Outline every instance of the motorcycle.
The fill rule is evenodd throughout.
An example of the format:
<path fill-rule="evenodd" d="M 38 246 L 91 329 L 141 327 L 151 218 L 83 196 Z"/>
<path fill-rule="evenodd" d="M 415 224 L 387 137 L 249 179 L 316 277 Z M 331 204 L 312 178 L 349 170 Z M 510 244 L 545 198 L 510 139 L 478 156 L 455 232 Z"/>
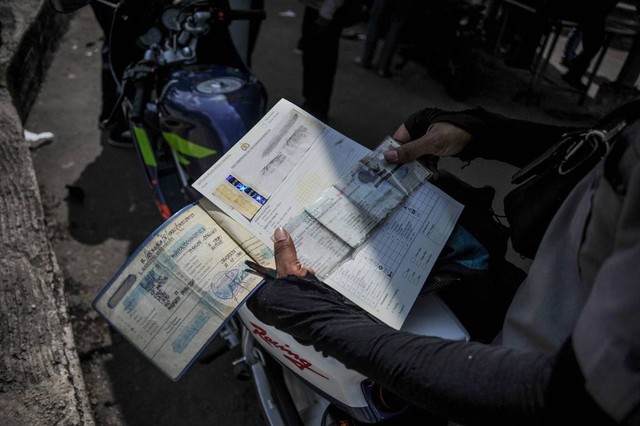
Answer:
<path fill-rule="evenodd" d="M 232 10 L 227 0 L 186 0 L 173 2 L 163 1 L 148 2 L 152 11 L 145 16 L 152 24 L 135 40 L 144 50 L 139 59 L 128 66 L 121 77 L 115 74 L 111 59 L 116 52 L 109 53 L 109 64 L 120 95 L 111 117 L 117 113 L 116 108 L 122 107 L 133 138 L 135 147 L 152 191 L 160 214 L 165 220 L 184 206 L 198 199 L 200 195 L 191 188 L 191 183 L 207 170 L 247 132 L 266 113 L 267 93 L 260 81 L 252 74 L 231 38 L 229 24 L 240 20 L 259 21 L 266 17 L 263 10 Z M 100 4 L 113 7 L 113 21 L 110 33 L 117 32 L 120 16 L 130 3 L 139 9 L 144 8 L 138 2 L 123 1 L 116 3 L 100 0 Z M 70 12 L 88 4 L 92 0 L 51 0 L 54 9 L 60 12 Z"/>
<path fill-rule="evenodd" d="M 119 79 L 119 99 L 130 127 L 136 149 L 161 215 L 164 219 L 201 196 L 190 185 L 207 170 L 253 126 L 265 112 L 267 101 L 265 88 L 251 72 L 233 44 L 227 28 L 233 20 L 264 20 L 264 11 L 232 10 L 227 0 L 185 0 L 169 2 L 158 9 L 159 18 L 137 39 L 144 49 L 141 59 L 131 64 Z M 243 305 L 219 333 L 226 342 L 225 351 L 240 348 L 241 357 L 232 364 L 238 378 L 251 378 L 268 425 L 326 425 L 339 420 L 348 424 L 380 422 L 402 414 L 409 405 L 368 378 L 346 367 L 335 359 L 326 357 L 309 346 L 303 346 L 291 336 L 265 324 Z M 466 340 L 470 337 L 455 316 L 437 296 L 429 295 L 417 300 L 402 330 L 457 340 Z M 70 12 L 88 4 L 92 0 L 49 0 L 58 12 Z M 114 7 L 114 20 L 126 1 L 114 4 L 104 0 L 94 0 Z M 200 360 L 203 364 L 211 362 L 219 356 L 220 351 Z"/>

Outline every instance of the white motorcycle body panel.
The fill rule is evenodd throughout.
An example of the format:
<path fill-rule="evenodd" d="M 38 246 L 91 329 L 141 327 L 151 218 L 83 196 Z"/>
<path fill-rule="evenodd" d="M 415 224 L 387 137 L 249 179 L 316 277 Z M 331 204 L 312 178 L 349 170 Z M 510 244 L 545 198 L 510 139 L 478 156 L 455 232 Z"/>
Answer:
<path fill-rule="evenodd" d="M 333 358 L 324 356 L 319 352 L 314 350 L 312 346 L 305 346 L 300 344 L 291 336 L 258 320 L 246 307 L 242 306 L 238 314 L 244 324 L 261 347 L 281 364 L 309 384 L 335 399 L 351 407 L 366 407 L 367 403 L 360 388 L 360 383 L 366 378 L 355 371 L 347 369 L 343 364 Z"/>
<path fill-rule="evenodd" d="M 311 346 L 301 345 L 291 336 L 258 320 L 244 305 L 237 313 L 254 338 L 271 356 L 303 380 L 331 398 L 353 408 L 363 408 L 368 406 L 361 383 L 367 378 L 353 370 L 348 369 L 340 362 L 333 358 L 324 356 Z M 453 314 L 436 295 L 428 295 L 417 300 L 401 330 L 421 335 L 435 336 L 451 340 L 468 340 L 469 335 Z"/>

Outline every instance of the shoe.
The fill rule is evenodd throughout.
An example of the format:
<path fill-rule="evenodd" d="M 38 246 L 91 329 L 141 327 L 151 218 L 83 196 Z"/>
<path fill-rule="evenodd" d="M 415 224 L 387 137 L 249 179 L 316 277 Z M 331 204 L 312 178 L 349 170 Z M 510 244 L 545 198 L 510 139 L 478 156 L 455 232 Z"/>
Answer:
<path fill-rule="evenodd" d="M 24 129 L 24 137 L 28 144 L 30 149 L 33 150 L 52 142 L 54 138 L 54 134 L 50 132 L 35 133 Z"/>
<path fill-rule="evenodd" d="M 588 88 L 586 84 L 582 83 L 581 76 L 578 76 L 569 72 L 567 72 L 561 76 L 562 80 L 574 88 L 581 91 L 586 91 Z"/>
<path fill-rule="evenodd" d="M 130 130 L 122 130 L 115 129 L 110 132 L 108 140 L 109 145 L 117 148 L 128 149 L 132 149 L 134 148 L 132 135 Z"/>

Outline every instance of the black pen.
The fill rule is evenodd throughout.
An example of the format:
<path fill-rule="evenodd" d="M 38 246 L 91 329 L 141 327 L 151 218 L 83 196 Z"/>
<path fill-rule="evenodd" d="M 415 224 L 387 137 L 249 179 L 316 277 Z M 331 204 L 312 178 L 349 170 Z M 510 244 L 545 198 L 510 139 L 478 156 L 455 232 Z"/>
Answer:
<path fill-rule="evenodd" d="M 250 268 L 254 272 L 255 272 L 264 277 L 273 279 L 277 278 L 277 273 L 275 269 L 265 267 L 254 262 L 249 260 L 245 261 L 246 266 Z"/>

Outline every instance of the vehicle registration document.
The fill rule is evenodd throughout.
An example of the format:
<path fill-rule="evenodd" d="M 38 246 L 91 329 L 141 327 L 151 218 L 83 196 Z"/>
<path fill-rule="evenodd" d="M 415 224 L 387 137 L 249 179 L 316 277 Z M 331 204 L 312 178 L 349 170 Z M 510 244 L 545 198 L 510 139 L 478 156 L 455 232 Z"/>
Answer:
<path fill-rule="evenodd" d="M 401 327 L 462 211 L 462 206 L 428 182 L 430 172 L 416 162 L 400 166 L 387 164 L 382 157 L 383 152 L 396 144 L 391 138 L 386 138 L 376 150 L 371 151 L 317 120 L 286 100 L 281 100 L 228 152 L 192 185 L 205 197 L 175 214 L 142 243 L 94 300 L 94 308 L 119 332 L 170 378 L 178 379 L 263 279 L 245 267 L 246 259 L 274 268 L 271 236 L 277 227 L 284 226 L 293 237 L 301 261 L 314 269 L 323 281 L 381 321 L 397 329 Z"/>
<path fill-rule="evenodd" d="M 426 181 L 431 173 L 416 162 L 400 166 L 386 163 L 381 154 L 396 143 L 389 137 L 375 150 L 371 151 L 314 118 L 286 100 L 280 100 L 251 131 L 192 186 L 267 246 L 272 247 L 271 237 L 277 227 L 284 226 L 294 239 L 299 257 L 304 264 L 313 268 L 326 283 L 383 322 L 397 329 L 401 326 L 462 211 L 462 205 Z"/>

